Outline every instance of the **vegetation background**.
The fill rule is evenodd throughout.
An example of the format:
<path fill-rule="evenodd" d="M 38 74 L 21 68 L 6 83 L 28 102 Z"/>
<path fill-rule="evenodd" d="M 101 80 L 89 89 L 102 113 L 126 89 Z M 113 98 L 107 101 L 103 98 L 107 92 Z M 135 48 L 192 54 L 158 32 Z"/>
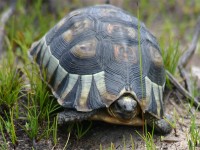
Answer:
<path fill-rule="evenodd" d="M 96 4 L 104 4 L 106 0 L 13 0 L 9 1 L 5 0 L 0 0 L 0 12 L 1 16 L 0 21 L 0 149 L 27 149 L 94 149 L 147 149 L 151 150 L 158 149 L 177 149 L 182 150 L 189 149 L 191 150 L 200 149 L 200 133 L 199 111 L 181 95 L 173 86 L 167 85 L 166 92 L 166 111 L 173 116 L 174 120 L 172 133 L 164 137 L 154 133 L 144 127 L 132 127 L 111 125 L 100 122 L 92 122 L 88 121 L 79 123 L 66 124 L 61 126 L 57 124 L 57 118 L 56 113 L 60 108 L 51 93 L 46 86 L 40 79 L 38 70 L 28 59 L 27 52 L 33 42 L 39 39 L 63 17 L 71 11 L 75 9 Z M 135 16 L 139 16 L 140 20 L 145 23 L 148 29 L 156 36 L 161 47 L 166 68 L 173 74 L 174 74 L 179 82 L 183 84 L 183 80 L 179 75 L 176 69 L 178 60 L 181 55 L 188 47 L 191 42 L 200 11 L 200 4 L 199 0 L 164 0 L 160 1 L 156 0 L 110 0 L 110 3 L 116 6 L 121 7 Z M 200 51 L 198 42 L 197 49 L 191 61 L 187 67 L 187 71 L 192 74 L 192 92 L 194 97 L 200 97 L 200 78 L 196 77 L 200 68 Z"/>

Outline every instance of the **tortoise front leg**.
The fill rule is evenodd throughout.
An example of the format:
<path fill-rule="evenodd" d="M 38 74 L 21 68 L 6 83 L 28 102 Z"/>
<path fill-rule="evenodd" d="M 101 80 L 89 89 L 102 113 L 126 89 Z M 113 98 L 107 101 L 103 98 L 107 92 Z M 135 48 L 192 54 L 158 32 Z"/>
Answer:
<path fill-rule="evenodd" d="M 163 135 L 168 134 L 172 131 L 172 128 L 170 124 L 168 123 L 173 121 L 172 120 L 172 119 L 170 115 L 165 115 L 165 117 L 164 117 L 165 119 L 158 119 L 150 114 L 145 114 L 145 119 L 148 125 L 152 128 L 157 132 Z"/>
<path fill-rule="evenodd" d="M 95 110 L 88 112 L 79 112 L 75 110 L 71 109 L 65 109 L 65 110 L 59 113 L 58 116 L 58 124 L 62 124 L 67 122 L 80 121 L 86 120 L 92 116 L 92 115 L 96 114 L 97 110 Z"/>

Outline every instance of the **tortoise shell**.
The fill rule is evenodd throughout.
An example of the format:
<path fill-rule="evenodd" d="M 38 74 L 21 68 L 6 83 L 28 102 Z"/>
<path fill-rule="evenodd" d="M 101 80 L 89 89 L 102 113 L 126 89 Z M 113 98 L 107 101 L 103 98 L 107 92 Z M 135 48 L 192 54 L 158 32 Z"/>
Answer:
<path fill-rule="evenodd" d="M 30 57 L 36 61 L 42 74 L 45 69 L 47 74 L 45 81 L 52 90 L 53 94 L 57 98 L 60 105 L 67 108 L 74 108 L 78 111 L 84 112 L 106 107 L 108 107 L 121 96 L 127 93 L 132 94 L 138 102 L 144 113 L 146 111 L 157 117 L 163 117 L 163 93 L 165 82 L 165 71 L 159 47 L 154 36 L 146 29 L 145 25 L 136 18 L 119 8 L 109 5 L 96 5 L 98 6 L 88 7 L 74 11 L 65 17 L 38 41 L 33 44 L 29 52 Z"/>

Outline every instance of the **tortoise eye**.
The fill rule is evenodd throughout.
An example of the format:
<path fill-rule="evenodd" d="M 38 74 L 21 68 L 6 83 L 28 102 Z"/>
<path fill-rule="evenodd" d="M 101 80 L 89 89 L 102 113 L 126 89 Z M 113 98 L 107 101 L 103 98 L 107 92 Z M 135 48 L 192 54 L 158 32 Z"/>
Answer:
<path fill-rule="evenodd" d="M 121 107 L 118 102 L 115 102 L 115 108 L 117 109 L 121 109 Z"/>

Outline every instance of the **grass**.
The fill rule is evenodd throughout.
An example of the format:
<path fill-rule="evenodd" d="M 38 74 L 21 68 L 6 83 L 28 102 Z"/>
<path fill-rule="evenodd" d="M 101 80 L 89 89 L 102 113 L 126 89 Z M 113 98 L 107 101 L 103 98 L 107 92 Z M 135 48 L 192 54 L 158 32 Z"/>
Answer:
<path fill-rule="evenodd" d="M 37 136 L 38 136 L 39 128 L 39 111 L 38 113 L 36 106 L 37 108 L 37 106 L 33 104 L 33 105 L 29 103 L 27 108 L 26 106 L 26 108 L 28 112 L 26 118 L 26 123 L 24 127 L 24 129 L 30 139 L 34 141 L 38 141 L 39 140 Z"/>
<path fill-rule="evenodd" d="M 77 140 L 79 140 L 85 135 L 86 135 L 92 126 L 92 122 L 90 121 L 88 122 L 83 123 L 81 122 L 73 122 L 68 124 L 67 128 L 67 132 L 69 133 L 74 132 L 74 134 Z"/>
<path fill-rule="evenodd" d="M 52 131 L 53 136 L 52 134 L 53 138 L 54 145 L 56 145 L 58 141 L 57 137 L 58 125 L 58 116 L 56 116 L 53 121 L 52 130 Z M 49 136 L 48 135 L 48 137 L 49 137 Z"/>
<path fill-rule="evenodd" d="M 169 40 L 168 47 L 165 48 L 164 44 L 165 40 L 163 39 L 161 39 L 160 42 L 161 50 L 164 63 L 165 69 L 167 70 L 174 75 L 175 75 L 179 59 L 182 54 L 179 48 L 179 44 L 178 42 L 176 43 L 172 42 L 172 40 Z"/>
<path fill-rule="evenodd" d="M 132 144 L 127 146 L 126 138 L 124 135 L 122 141 L 123 145 L 122 143 L 121 147 L 118 147 L 118 150 L 120 148 L 124 150 L 126 150 L 128 147 L 130 149 L 131 147 L 131 150 L 135 150 L 135 147 L 134 140 L 131 134 L 130 135 L 130 139 L 129 139 L 131 143 Z M 107 148 L 106 149 L 107 150 L 113 150 L 117 149 L 115 144 L 112 142 L 111 142 L 109 147 Z M 99 146 L 99 150 L 102 150 L 104 149 L 101 143 Z"/>
<path fill-rule="evenodd" d="M 136 131 L 140 137 L 144 140 L 145 144 L 145 148 L 148 150 L 155 150 L 156 148 L 156 146 L 154 142 L 154 137 L 153 139 L 154 135 L 154 127 L 152 128 L 152 132 L 150 133 L 147 128 L 147 123 L 145 123 L 145 132 L 144 130 L 145 133 L 143 135 L 138 132 L 139 131 Z"/>
<path fill-rule="evenodd" d="M 35 65 L 31 65 L 31 68 L 29 69 L 25 68 L 25 71 L 28 78 L 30 82 L 30 89 L 28 92 L 28 96 L 30 99 L 30 105 L 33 106 L 37 106 L 37 111 L 39 111 L 39 115 L 38 118 L 40 121 L 44 119 L 47 119 L 49 115 L 53 114 L 53 112 L 54 112 L 60 108 L 60 107 L 56 101 L 55 99 L 50 92 L 50 91 L 45 83 L 41 80 L 39 71 Z M 46 76 L 45 74 L 44 77 Z M 33 71 L 30 71 L 31 70 Z M 45 81 L 45 78 L 44 79 Z"/>
<path fill-rule="evenodd" d="M 17 102 L 23 94 L 22 92 L 23 90 L 23 81 L 21 77 L 20 76 L 20 71 L 15 64 L 14 59 L 13 61 L 8 59 L 12 58 L 10 59 L 12 59 L 13 55 L 7 55 L 2 61 L 1 65 L 0 66 L 0 106 L 2 109 L 2 111 L 6 110 L 7 111 L 12 108 L 15 107 L 17 111 Z M 6 60 L 10 60 L 8 61 Z"/>
<path fill-rule="evenodd" d="M 17 139 L 15 126 L 14 121 L 14 111 L 12 108 L 9 113 L 10 114 L 5 116 L 7 116 L 7 120 L 5 121 L 3 121 L 5 126 L 5 128 L 10 138 L 13 145 L 16 146 L 17 146 L 18 142 Z"/>
<path fill-rule="evenodd" d="M 6 137 L 5 139 L 4 126 L 3 121 L 4 123 L 4 121 L 2 117 L 0 117 L 0 132 L 2 136 L 2 140 L 0 144 L 0 149 L 5 150 L 7 150 L 8 149 Z"/>
<path fill-rule="evenodd" d="M 6 35 L 4 48 L 6 52 L 3 56 L 0 63 L 0 130 L 1 134 L 0 145 L 0 149 L 8 149 L 11 147 L 16 147 L 18 143 L 18 135 L 16 130 L 16 126 L 20 126 L 20 127 L 29 139 L 33 141 L 33 145 L 43 139 L 48 140 L 50 139 L 53 143 L 54 147 L 59 144 L 59 137 L 58 133 L 59 127 L 57 123 L 57 117 L 56 112 L 59 108 L 56 101 L 47 87 L 40 78 L 40 74 L 35 66 L 31 64 L 27 56 L 27 51 L 33 42 L 39 39 L 59 20 L 75 6 L 83 6 L 77 0 L 73 1 L 73 5 L 67 7 L 64 11 L 60 11 L 55 14 L 49 13 L 47 3 L 41 0 L 27 2 L 26 0 L 18 0 L 15 15 L 11 18 L 6 27 Z M 161 47 L 165 68 L 175 75 L 178 61 L 181 54 L 182 45 L 186 45 L 183 42 L 191 40 L 190 33 L 195 22 L 195 18 L 199 13 L 200 5 L 197 0 L 193 1 L 197 3 L 192 10 L 190 8 L 192 4 L 187 0 L 187 5 L 184 5 L 180 2 L 176 3 L 175 0 L 164 0 L 163 3 L 151 3 L 149 4 L 147 0 L 142 0 L 139 4 L 140 10 L 131 8 L 131 0 L 126 0 L 124 4 L 125 9 L 139 17 L 146 24 L 149 29 L 154 29 L 158 27 L 155 31 L 159 40 L 158 40 Z M 68 132 L 68 137 L 65 144 L 63 145 L 63 149 L 67 148 L 71 136 L 76 138 L 79 142 L 89 131 L 92 126 L 92 123 L 87 124 L 86 126 L 81 123 L 75 123 L 66 127 L 66 135 Z M 187 138 L 188 148 L 193 150 L 200 143 L 199 128 L 197 125 L 197 120 L 195 114 L 191 118 L 190 127 Z M 155 149 L 156 147 L 154 140 L 154 132 L 150 133 L 145 127 L 145 134 L 138 134 L 144 141 L 146 145 L 146 149 Z M 177 111 L 173 111 L 175 115 L 173 127 L 175 128 L 178 123 Z M 127 146 L 126 137 L 123 137 L 122 143 L 124 150 Z M 134 150 L 134 148 L 136 143 L 131 135 L 130 137 L 131 145 Z M 177 15 L 173 13 L 175 11 L 175 4 L 177 5 L 176 9 L 180 9 L 181 14 Z M 198 95 L 197 87 L 194 84 L 194 95 Z M 114 143 L 110 143 L 110 150 L 115 149 Z M 101 143 L 99 149 L 103 149 L 104 145 Z M 176 24 L 180 24 L 180 30 L 179 28 Z M 189 17 L 194 18 L 192 21 Z M 140 61 L 142 59 L 140 54 Z M 180 23 L 181 21 L 185 23 Z M 10 142 L 13 144 L 8 144 Z"/>
<path fill-rule="evenodd" d="M 187 135 L 188 149 L 190 150 L 194 150 L 196 149 L 196 145 L 197 147 L 200 143 L 200 129 L 197 122 L 198 119 L 197 118 L 198 109 L 196 109 L 194 113 L 191 114 L 190 122 L 189 133 Z M 191 77 L 192 85 L 192 94 L 194 97 L 198 97 L 199 95 L 199 93 L 197 89 L 197 82 L 192 78 Z M 191 101 L 190 107 L 194 106 L 193 105 L 193 104 Z"/>
<path fill-rule="evenodd" d="M 81 123 L 76 123 L 76 130 L 75 134 L 78 140 L 82 138 L 90 129 L 92 126 L 92 122 L 90 122 L 89 125 L 88 124 L 85 128 L 84 125 Z"/>
<path fill-rule="evenodd" d="M 176 43 L 172 42 L 174 40 L 169 40 L 168 43 L 167 48 L 165 44 L 166 40 L 167 39 L 161 38 L 160 41 L 161 51 L 163 59 L 163 62 L 166 70 L 167 70 L 173 75 L 177 76 L 177 70 L 179 58 L 180 58 L 182 53 L 179 48 L 179 44 L 177 41 Z M 168 76 L 166 76 L 166 86 L 171 89 L 172 89 L 172 87 L 168 78 Z"/>
<path fill-rule="evenodd" d="M 55 144 L 57 143 L 57 117 L 55 117 L 54 116 L 52 125 L 51 126 L 50 118 L 52 115 L 55 116 L 54 112 L 58 110 L 60 107 L 57 103 L 55 99 L 50 93 L 46 84 L 40 79 L 40 75 L 36 67 L 32 65 L 31 64 L 31 69 L 32 71 L 30 73 L 30 69 L 25 68 L 25 72 L 30 82 L 30 88 L 27 92 L 28 101 L 27 105 L 23 105 L 26 109 L 27 113 L 26 117 L 27 121 L 24 127 L 25 132 L 26 132 L 29 137 L 29 138 L 33 140 L 33 142 L 37 142 L 41 140 L 42 138 L 46 137 L 47 139 L 50 138 L 50 133 L 52 133 L 54 145 Z M 42 131 L 39 136 L 39 131 Z M 42 127 L 40 126 L 43 125 Z"/>
<path fill-rule="evenodd" d="M 196 149 L 196 147 L 199 143 L 200 145 L 200 130 L 198 126 L 197 128 L 196 121 L 196 116 L 194 116 L 196 115 L 192 116 L 191 120 L 190 129 L 189 134 L 190 132 L 190 136 L 188 140 L 188 146 L 190 150 Z"/>

